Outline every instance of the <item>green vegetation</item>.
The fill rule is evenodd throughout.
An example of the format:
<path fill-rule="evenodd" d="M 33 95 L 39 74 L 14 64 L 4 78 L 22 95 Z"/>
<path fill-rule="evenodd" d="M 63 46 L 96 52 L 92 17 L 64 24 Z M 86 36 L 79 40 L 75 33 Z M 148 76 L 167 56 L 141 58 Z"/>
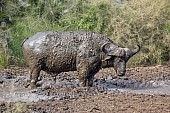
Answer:
<path fill-rule="evenodd" d="M 6 68 L 7 66 L 7 60 L 3 50 L 1 46 L 0 51 L 0 68 Z"/>
<path fill-rule="evenodd" d="M 170 0 L 133 0 L 125 1 L 121 4 L 117 3 L 112 0 L 47 0 L 26 0 L 28 1 L 25 5 L 17 0 L 0 0 L 4 3 L 0 15 L 0 22 L 5 21 L 9 27 L 7 31 L 9 36 L 8 46 L 9 50 L 8 55 L 8 59 L 4 56 L 3 52 L 3 48 L 0 49 L 0 67 L 5 67 L 8 65 L 12 65 L 23 66 L 25 63 L 22 54 L 21 44 L 24 39 L 40 31 L 44 31 L 53 30 L 58 31 L 79 30 L 83 30 L 94 31 L 106 35 L 119 44 L 130 48 L 134 48 L 134 45 L 138 44 L 142 46 L 142 51 L 129 61 L 129 66 L 144 65 L 150 65 L 161 64 L 169 60 L 170 60 L 170 17 L 169 19 L 170 11 Z"/>

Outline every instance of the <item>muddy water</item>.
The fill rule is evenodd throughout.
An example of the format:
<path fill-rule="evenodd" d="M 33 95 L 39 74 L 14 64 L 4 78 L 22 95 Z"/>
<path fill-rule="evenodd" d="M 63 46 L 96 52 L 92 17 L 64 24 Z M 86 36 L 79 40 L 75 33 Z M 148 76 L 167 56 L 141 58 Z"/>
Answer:
<path fill-rule="evenodd" d="M 0 81 L 1 79 L 0 86 L 0 99 L 1 101 L 10 102 L 16 102 L 20 101 L 27 102 L 38 101 L 42 99 L 43 100 L 47 99 L 47 96 L 46 96 L 39 95 L 31 92 L 33 91 L 25 87 L 29 86 L 28 85 L 28 77 L 26 76 L 22 76 L 14 77 L 16 76 L 10 77 L 7 76 L 9 75 L 3 75 L 5 76 L 1 76 Z"/>
<path fill-rule="evenodd" d="M 145 94 L 157 94 L 170 95 L 170 80 L 166 80 L 154 81 L 153 80 L 149 81 L 141 80 L 143 81 L 138 81 L 134 79 L 115 79 L 113 80 L 108 80 L 99 84 L 100 86 L 108 88 L 108 92 L 111 92 L 117 89 L 118 90 L 121 92 L 126 93 Z"/>
<path fill-rule="evenodd" d="M 124 78 L 113 78 L 113 77 L 109 75 L 105 78 L 96 78 L 94 83 L 94 87 L 88 88 L 82 88 L 78 87 L 78 79 L 76 78 L 67 79 L 61 76 L 57 77 L 57 80 L 55 81 L 50 77 L 44 77 L 38 82 L 39 86 L 36 90 L 30 90 L 28 86 L 29 86 L 29 76 L 27 75 L 21 76 L 17 76 L 5 74 L 4 74 L 0 76 L 0 101 L 11 102 L 16 102 L 20 101 L 25 102 L 33 102 L 49 100 L 59 100 L 66 99 L 83 98 L 89 96 L 97 95 L 102 93 L 106 94 L 125 93 L 146 94 L 159 94 L 170 95 L 170 80 L 140 80 Z"/>

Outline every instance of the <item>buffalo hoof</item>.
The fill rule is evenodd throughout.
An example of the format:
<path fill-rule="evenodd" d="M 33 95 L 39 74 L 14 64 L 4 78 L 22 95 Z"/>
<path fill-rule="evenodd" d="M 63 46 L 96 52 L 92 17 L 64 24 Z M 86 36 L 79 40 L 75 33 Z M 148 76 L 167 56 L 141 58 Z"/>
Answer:
<path fill-rule="evenodd" d="M 30 85 L 31 90 L 32 89 L 36 89 L 37 88 L 36 83 L 31 82 Z"/>
<path fill-rule="evenodd" d="M 79 82 L 79 87 L 92 87 L 93 85 L 93 83 L 91 82 L 87 83 L 89 82 Z"/>

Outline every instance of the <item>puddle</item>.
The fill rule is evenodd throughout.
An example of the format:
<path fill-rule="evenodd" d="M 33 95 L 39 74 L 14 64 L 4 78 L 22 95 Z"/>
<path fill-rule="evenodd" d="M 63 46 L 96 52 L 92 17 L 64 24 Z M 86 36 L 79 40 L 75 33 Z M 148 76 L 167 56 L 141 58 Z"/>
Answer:
<path fill-rule="evenodd" d="M 28 82 L 27 81 L 27 77 L 23 76 L 23 77 L 20 76 L 18 77 L 14 79 L 15 78 L 7 79 L 5 80 L 4 78 L 0 80 L 3 80 L 4 82 L 0 84 L 0 101 L 11 102 L 36 102 L 42 100 L 47 100 L 53 97 L 43 95 L 39 95 L 32 92 L 30 89 L 26 88 L 25 87 Z M 20 79 L 21 78 L 23 79 Z"/>
<path fill-rule="evenodd" d="M 26 102 L 35 102 L 39 101 L 44 100 L 44 101 L 54 99 L 54 100 L 61 99 L 79 98 L 82 97 L 91 96 L 103 93 L 109 94 L 118 93 L 125 93 L 146 94 L 159 94 L 170 95 L 170 80 L 162 81 L 147 81 L 143 80 L 139 81 L 134 79 L 112 79 L 112 77 L 108 77 L 105 79 L 96 79 L 94 83 L 94 87 L 90 88 L 79 88 L 78 85 L 78 80 L 76 79 L 63 79 L 62 77 L 58 78 L 57 79 L 55 83 L 52 79 L 53 78 L 47 77 L 43 78 L 42 80 L 37 83 L 41 84 L 41 86 L 34 91 L 32 91 L 25 87 L 26 86 L 28 85 L 28 81 L 29 77 L 27 76 L 8 77 L 4 76 L 0 76 L 0 101 L 11 102 L 19 102 L 17 101 Z M 73 88 L 74 89 L 69 90 L 68 86 Z"/>
<path fill-rule="evenodd" d="M 0 93 L 0 99 L 1 101 L 10 102 L 37 102 L 41 100 L 48 100 L 52 98 L 52 96 L 39 95 L 34 93 L 29 92 L 25 91 L 27 92 L 18 92 L 8 93 L 6 92 Z"/>
<path fill-rule="evenodd" d="M 108 80 L 110 81 L 106 81 L 102 83 L 97 84 L 102 87 L 108 88 L 108 93 L 112 93 L 112 91 L 119 90 L 120 92 L 127 93 L 144 94 L 157 94 L 170 95 L 170 80 L 162 81 L 144 81 L 128 80 Z"/>
<path fill-rule="evenodd" d="M 153 94 L 151 95 L 155 94 L 170 95 L 170 80 L 166 80 L 168 81 L 149 81 L 149 83 L 153 86 L 148 88 L 146 87 L 147 88 L 142 88 L 140 89 L 141 88 L 129 89 L 124 89 L 131 93 L 142 94 Z"/>

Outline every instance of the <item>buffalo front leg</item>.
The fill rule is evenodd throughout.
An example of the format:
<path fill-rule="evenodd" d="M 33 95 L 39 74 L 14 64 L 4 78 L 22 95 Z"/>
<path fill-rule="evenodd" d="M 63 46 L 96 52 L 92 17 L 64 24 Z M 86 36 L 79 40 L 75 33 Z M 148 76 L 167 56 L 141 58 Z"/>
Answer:
<path fill-rule="evenodd" d="M 83 67 L 85 68 L 81 68 L 78 70 L 79 78 L 79 83 L 80 87 L 88 87 L 86 86 L 91 87 L 93 86 L 94 75 L 99 71 L 97 71 L 94 73 L 89 72 L 89 71 L 88 67 Z"/>
<path fill-rule="evenodd" d="M 99 51 L 91 41 L 86 41 L 88 42 L 84 41 L 86 42 L 82 44 L 77 52 L 76 65 L 79 76 L 79 85 L 83 87 L 86 86 L 91 86 L 93 85 L 93 81 L 94 75 L 93 73 L 99 71 L 100 64 L 101 62 L 100 63 L 100 58 Z"/>
<path fill-rule="evenodd" d="M 88 86 L 92 87 L 93 85 L 94 75 L 90 74 L 91 75 L 87 76 L 87 82 L 85 82 L 89 85 Z"/>
<path fill-rule="evenodd" d="M 87 74 L 86 70 L 80 70 L 78 71 L 79 75 L 79 85 L 80 87 L 84 87 L 88 86 L 87 81 Z"/>
<path fill-rule="evenodd" d="M 79 86 L 82 87 L 88 86 L 87 81 L 87 77 L 89 73 L 88 70 L 88 62 L 87 61 L 83 59 L 79 59 L 77 65 L 77 69 L 79 76 Z"/>
<path fill-rule="evenodd" d="M 79 76 L 79 85 L 82 87 L 88 86 L 92 87 L 93 86 L 93 82 L 94 76 L 99 70 L 101 65 L 101 62 L 98 61 L 98 56 L 93 56 L 95 57 L 83 58 L 77 58 L 77 68 Z"/>
<path fill-rule="evenodd" d="M 98 72 L 100 68 L 99 69 L 100 65 L 99 63 L 91 62 L 90 62 L 86 60 L 81 60 L 80 60 L 78 65 L 77 63 L 77 68 L 79 76 L 79 83 L 80 87 L 85 87 L 89 86 L 92 87 L 93 85 L 94 75 Z M 92 59 L 91 61 L 93 61 Z"/>
<path fill-rule="evenodd" d="M 31 89 L 35 89 L 36 88 L 36 84 L 38 80 L 39 75 L 41 70 L 40 67 L 33 67 L 35 68 L 31 68 L 30 71 L 30 85 Z"/>
<path fill-rule="evenodd" d="M 100 64 L 98 63 L 94 63 L 93 66 L 95 66 L 91 68 L 94 70 L 89 71 L 89 75 L 87 77 L 87 82 L 88 86 L 92 87 L 93 85 L 94 77 L 96 73 L 100 70 Z"/>

